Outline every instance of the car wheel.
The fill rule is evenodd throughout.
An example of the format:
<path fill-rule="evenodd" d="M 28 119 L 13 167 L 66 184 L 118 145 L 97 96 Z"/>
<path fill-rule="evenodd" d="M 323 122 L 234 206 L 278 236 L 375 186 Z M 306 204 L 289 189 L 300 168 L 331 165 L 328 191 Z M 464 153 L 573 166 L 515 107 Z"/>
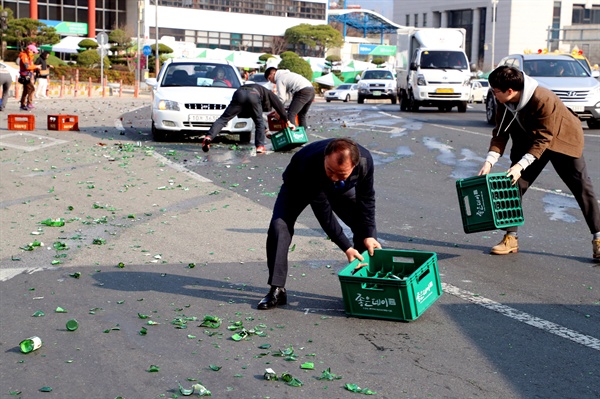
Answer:
<path fill-rule="evenodd" d="M 349 102 L 350 98 L 350 95 L 346 95 L 345 100 L 344 98 L 344 102 Z"/>
<path fill-rule="evenodd" d="M 590 129 L 600 129 L 600 119 L 593 119 L 593 118 L 587 120 L 587 124 Z"/>
<path fill-rule="evenodd" d="M 391 102 L 392 104 L 396 104 L 397 103 L 397 99 L 396 96 L 392 96 L 394 97 L 391 97 Z"/>
<path fill-rule="evenodd" d="M 363 104 L 365 99 L 364 97 L 359 95 L 358 98 L 357 102 L 360 104 Z"/>
<path fill-rule="evenodd" d="M 465 101 L 461 102 L 460 102 L 457 108 L 459 113 L 463 113 L 466 112 L 467 108 L 467 102 Z"/>
<path fill-rule="evenodd" d="M 330 99 L 326 99 L 326 102 L 331 102 L 331 100 Z"/>
<path fill-rule="evenodd" d="M 153 140 L 157 142 L 166 141 L 167 137 L 166 132 L 162 130 L 156 128 L 155 125 L 154 121 L 152 121 L 151 127 L 152 137 L 153 135 Z"/>
<path fill-rule="evenodd" d="M 496 106 L 493 96 L 489 96 L 486 100 L 486 119 L 489 125 L 490 124 L 495 124 Z"/>

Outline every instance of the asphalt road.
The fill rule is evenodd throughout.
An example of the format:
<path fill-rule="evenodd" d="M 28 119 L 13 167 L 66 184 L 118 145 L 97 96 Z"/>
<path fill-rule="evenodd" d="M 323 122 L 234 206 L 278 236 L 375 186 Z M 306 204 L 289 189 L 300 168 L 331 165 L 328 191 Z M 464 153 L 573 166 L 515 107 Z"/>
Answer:
<path fill-rule="evenodd" d="M 345 383 L 376 391 L 379 398 L 600 398 L 600 268 L 591 261 L 591 239 L 575 201 L 550 166 L 524 198 L 525 225 L 520 230 L 520 253 L 493 257 L 487 251 L 503 237 L 498 231 L 464 234 L 454 181 L 477 174 L 486 152 L 492 127 L 486 125 L 483 106 L 475 103 L 465 114 L 433 112 L 405 113 L 389 103 L 315 103 L 311 110 L 309 140 L 348 135 L 370 149 L 376 162 L 377 220 L 380 239 L 386 249 L 435 251 L 444 294 L 414 322 L 346 317 L 337 273 L 345 266 L 343 253 L 327 240 L 310 211 L 303 212 L 296 230 L 288 286 L 289 306 L 261 313 L 254 306 L 267 291 L 264 243 L 272 206 L 291 152 L 254 155 L 251 146 L 224 139 L 204 155 L 197 137 L 166 143 L 151 142 L 148 99 L 108 99 L 47 102 L 35 109 L 39 129 L 24 136 L 0 131 L 2 237 L 0 263 L 1 395 L 26 398 L 154 398 L 179 396 L 178 381 L 187 388 L 200 381 L 216 398 L 353 398 L 359 395 L 344 388 Z M 587 129 L 585 157 L 596 191 L 600 196 L 600 132 Z M 45 131 L 44 115 L 51 113 L 78 114 L 82 132 Z M 267 367 L 279 374 L 286 372 L 304 382 L 300 388 L 262 378 Z M 19 341 L 34 334 L 43 339 L 43 347 L 27 356 L 18 352 Z M 238 342 L 231 339 L 235 322 L 258 333 Z M 222 325 L 217 330 L 199 326 L 206 314 L 221 317 Z M 68 222 L 61 228 L 41 226 L 40 220 L 62 217 Z M 81 326 L 74 332 L 65 331 L 65 321 L 75 317 Z M 36 238 L 46 244 L 31 251 L 21 250 Z M 342 379 L 319 380 L 326 368 Z M 503 157 L 493 172 L 506 171 L 509 161 Z M 314 363 L 314 370 L 300 369 L 305 362 Z M 44 386 L 54 388 L 50 393 L 38 392 Z M 45 317 L 30 316 L 40 309 Z M 56 313 L 57 306 L 69 313 Z"/>

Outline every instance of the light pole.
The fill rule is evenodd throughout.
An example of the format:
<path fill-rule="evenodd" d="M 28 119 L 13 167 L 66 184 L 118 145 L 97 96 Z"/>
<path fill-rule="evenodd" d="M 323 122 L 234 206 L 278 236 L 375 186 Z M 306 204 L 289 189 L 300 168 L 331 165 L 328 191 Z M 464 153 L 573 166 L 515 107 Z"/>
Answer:
<path fill-rule="evenodd" d="M 136 70 L 137 76 L 136 78 L 139 83 L 142 79 L 141 78 L 141 56 L 140 37 L 140 33 L 143 19 L 144 15 L 144 6 L 145 0 L 138 0 L 138 17 L 137 40 L 137 66 Z"/>
<path fill-rule="evenodd" d="M 155 36 L 156 40 L 155 49 L 155 76 L 158 80 L 159 68 L 159 37 L 158 16 L 158 0 L 155 0 Z"/>
<path fill-rule="evenodd" d="M 492 50 L 491 57 L 492 69 L 494 69 L 495 65 L 495 42 L 496 20 L 497 5 L 499 1 L 500 0 L 491 0 L 492 6 Z"/>

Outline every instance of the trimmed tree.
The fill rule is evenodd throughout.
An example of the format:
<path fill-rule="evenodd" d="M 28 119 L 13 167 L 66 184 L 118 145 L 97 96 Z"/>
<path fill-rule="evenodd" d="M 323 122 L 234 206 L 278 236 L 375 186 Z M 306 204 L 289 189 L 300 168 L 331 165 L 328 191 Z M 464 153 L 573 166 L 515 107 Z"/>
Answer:
<path fill-rule="evenodd" d="M 303 59 L 299 57 L 296 53 L 290 51 L 286 51 L 280 55 L 281 61 L 277 68 L 280 69 L 287 69 L 291 71 L 300 74 L 312 82 L 313 73 L 312 69 L 309 63 Z"/>
<path fill-rule="evenodd" d="M 288 43 L 294 45 L 296 49 L 301 48 L 306 52 L 306 48 L 314 49 L 318 47 L 319 48 L 318 52 L 320 56 L 323 56 L 329 48 L 334 48 L 341 47 L 344 42 L 342 34 L 337 30 L 328 24 L 320 25 L 301 24 L 290 28 L 285 31 L 284 37 Z"/>

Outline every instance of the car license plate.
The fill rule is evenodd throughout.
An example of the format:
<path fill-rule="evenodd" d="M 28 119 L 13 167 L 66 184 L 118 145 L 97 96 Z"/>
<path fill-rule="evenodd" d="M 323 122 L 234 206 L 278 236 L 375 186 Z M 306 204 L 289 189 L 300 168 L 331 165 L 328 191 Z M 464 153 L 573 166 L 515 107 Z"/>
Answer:
<path fill-rule="evenodd" d="M 436 88 L 436 93 L 454 93 L 454 90 L 451 88 L 438 88 L 437 90 Z"/>
<path fill-rule="evenodd" d="M 192 122 L 215 122 L 218 117 L 215 115 L 189 115 L 189 121 Z"/>
<path fill-rule="evenodd" d="M 373 91 L 373 96 L 381 96 L 382 92 L 381 94 L 381 91 Z"/>
<path fill-rule="evenodd" d="M 568 107 L 572 109 L 573 112 L 583 112 L 584 110 L 584 106 L 582 105 L 569 105 Z"/>

